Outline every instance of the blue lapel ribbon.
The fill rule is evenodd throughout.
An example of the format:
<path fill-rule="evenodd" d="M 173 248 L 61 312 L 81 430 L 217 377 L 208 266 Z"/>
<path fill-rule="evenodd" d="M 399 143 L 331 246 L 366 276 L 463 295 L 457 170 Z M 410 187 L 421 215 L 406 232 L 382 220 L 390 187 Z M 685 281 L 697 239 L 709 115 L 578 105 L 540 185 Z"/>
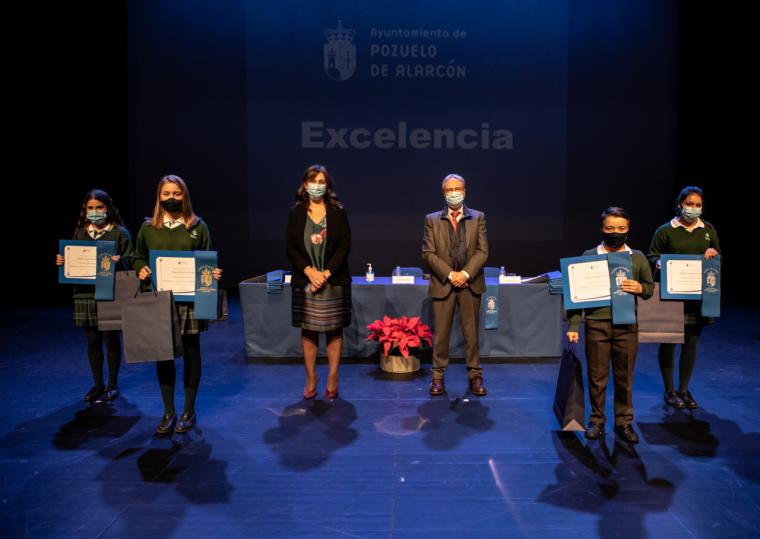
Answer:
<path fill-rule="evenodd" d="M 615 252 L 606 254 L 610 273 L 610 288 L 613 323 L 615 325 L 636 323 L 635 298 L 632 294 L 626 292 L 621 289 L 621 284 L 624 279 L 633 279 L 631 256 L 628 252 Z"/>
<path fill-rule="evenodd" d="M 721 257 L 718 255 L 709 259 L 703 259 L 702 264 L 702 298 L 701 315 L 705 317 L 720 317 L 721 276 Z"/>
<path fill-rule="evenodd" d="M 194 251 L 196 274 L 194 304 L 194 310 L 196 319 L 203 320 L 215 320 L 218 316 L 218 283 L 212 276 L 213 269 L 217 267 L 218 263 L 217 251 Z"/>
<path fill-rule="evenodd" d="M 485 299 L 485 329 L 488 330 L 499 329 L 499 290 L 498 279 L 494 285 L 493 279 L 487 279 Z"/>
<path fill-rule="evenodd" d="M 96 259 L 95 300 L 102 301 L 112 301 L 114 298 L 115 276 L 115 268 L 116 264 L 111 257 L 116 256 L 116 242 L 112 241 L 96 240 Z"/>

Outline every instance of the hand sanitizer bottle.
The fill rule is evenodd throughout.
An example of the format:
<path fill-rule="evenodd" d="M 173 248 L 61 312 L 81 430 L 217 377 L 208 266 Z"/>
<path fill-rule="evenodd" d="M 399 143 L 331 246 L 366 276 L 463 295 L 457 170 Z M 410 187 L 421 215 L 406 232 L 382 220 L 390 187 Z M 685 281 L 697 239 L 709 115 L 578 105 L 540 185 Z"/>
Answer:
<path fill-rule="evenodd" d="M 369 262 L 367 265 L 367 270 L 365 276 L 365 281 L 369 283 L 374 282 L 374 273 L 371 262 L 370 264 Z"/>

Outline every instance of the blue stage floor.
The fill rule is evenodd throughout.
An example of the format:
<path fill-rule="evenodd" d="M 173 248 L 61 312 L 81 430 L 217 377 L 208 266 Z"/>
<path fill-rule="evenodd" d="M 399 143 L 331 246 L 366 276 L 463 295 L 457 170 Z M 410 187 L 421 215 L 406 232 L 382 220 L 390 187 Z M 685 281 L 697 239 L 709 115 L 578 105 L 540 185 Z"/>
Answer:
<path fill-rule="evenodd" d="M 162 411 L 154 365 L 123 365 L 120 381 L 122 396 L 112 404 L 87 405 L 80 399 L 91 385 L 81 332 L 71 324 L 69 308 L 1 313 L 0 410 L 0 535 L 4 537 L 148 537 L 377 538 L 456 537 L 488 538 L 579 537 L 759 537 L 760 527 L 760 312 L 727 308 L 718 324 L 704 331 L 692 392 L 703 407 L 691 414 L 663 409 L 655 345 L 641 346 L 634 386 L 636 427 L 643 441 L 634 449 L 616 443 L 610 432 L 605 443 L 587 443 L 582 436 L 558 434 L 551 410 L 558 361 L 510 361 L 484 365 L 489 395 L 482 399 L 467 396 L 464 364 L 452 365 L 448 378 L 448 398 L 427 397 L 428 370 L 409 380 L 391 380 L 370 363 L 349 363 L 342 367 L 341 398 L 332 403 L 301 401 L 303 370 L 298 364 L 248 363 L 244 357 L 239 307 L 233 302 L 230 322 L 215 324 L 202 338 L 204 368 L 198 404 L 199 425 L 193 433 L 158 440 L 151 435 Z"/>

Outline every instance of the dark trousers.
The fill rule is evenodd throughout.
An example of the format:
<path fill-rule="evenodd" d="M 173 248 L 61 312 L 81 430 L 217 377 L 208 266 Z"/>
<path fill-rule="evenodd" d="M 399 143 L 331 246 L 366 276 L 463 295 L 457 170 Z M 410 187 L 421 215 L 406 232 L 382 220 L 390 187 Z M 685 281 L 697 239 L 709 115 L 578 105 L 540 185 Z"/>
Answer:
<path fill-rule="evenodd" d="M 467 370 L 469 379 L 482 375 L 479 358 L 478 330 L 481 301 L 481 296 L 472 292 L 469 287 L 464 289 L 453 288 L 445 299 L 432 299 L 435 326 L 434 351 L 432 373 L 434 379 L 443 378 L 444 374 L 449 362 L 449 340 L 456 307 L 458 304 L 460 313 L 460 322 L 465 342 L 465 350 Z"/>
<path fill-rule="evenodd" d="M 638 329 L 636 324 L 628 325 L 613 325 L 611 320 L 606 321 L 586 319 L 585 326 L 585 345 L 591 413 L 589 423 L 605 424 L 605 401 L 611 363 L 613 372 L 615 426 L 630 425 L 633 421 L 633 406 L 632 387 L 635 361 L 638 345 Z"/>

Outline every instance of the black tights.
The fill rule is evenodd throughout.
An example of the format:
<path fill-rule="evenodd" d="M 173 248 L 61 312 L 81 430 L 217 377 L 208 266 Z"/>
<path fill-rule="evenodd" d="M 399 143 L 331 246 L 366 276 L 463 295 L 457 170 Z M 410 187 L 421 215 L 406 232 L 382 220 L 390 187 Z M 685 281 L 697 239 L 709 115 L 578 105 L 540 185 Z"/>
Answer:
<path fill-rule="evenodd" d="M 184 383 L 185 397 L 183 409 L 183 413 L 194 414 L 194 406 L 200 380 L 201 374 L 200 334 L 190 334 L 181 336 L 184 350 Z M 156 363 L 158 379 L 160 385 L 165 414 L 174 414 L 174 394 L 176 379 L 175 361 L 159 361 Z"/>
<path fill-rule="evenodd" d="M 681 351 L 679 361 L 679 391 L 684 391 L 688 390 L 689 381 L 692 375 L 697 357 L 697 350 L 698 340 L 701 333 L 702 326 L 697 324 L 689 324 L 685 326 L 684 337 L 684 342 L 681 346 Z M 660 368 L 666 392 L 675 390 L 675 386 L 674 382 L 675 344 L 661 344 L 659 348 L 659 352 L 658 356 Z"/>
<path fill-rule="evenodd" d="M 87 341 L 87 354 L 93 378 L 94 385 L 100 388 L 104 388 L 103 376 L 103 365 L 104 361 L 103 344 L 105 340 L 106 354 L 108 365 L 108 386 L 118 386 L 118 374 L 121 362 L 121 346 L 120 342 L 119 331 L 100 331 L 94 326 L 90 327 L 88 326 L 84 328 Z"/>

